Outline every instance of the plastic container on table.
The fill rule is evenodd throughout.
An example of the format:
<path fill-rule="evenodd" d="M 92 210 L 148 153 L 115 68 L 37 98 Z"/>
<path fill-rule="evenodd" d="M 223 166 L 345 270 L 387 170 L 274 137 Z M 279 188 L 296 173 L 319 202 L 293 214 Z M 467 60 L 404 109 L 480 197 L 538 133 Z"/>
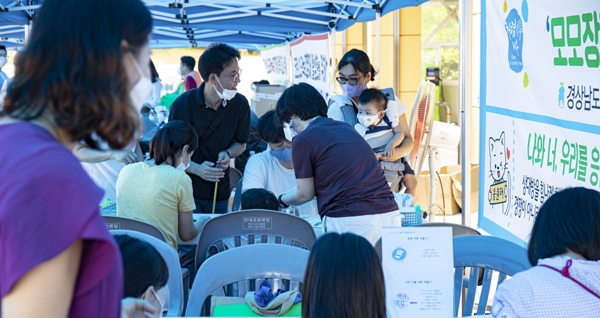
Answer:
<path fill-rule="evenodd" d="M 422 224 L 423 220 L 423 211 L 421 211 L 420 206 L 415 206 L 417 207 L 400 207 L 399 209 L 401 216 L 401 223 L 403 227 L 419 225 Z"/>

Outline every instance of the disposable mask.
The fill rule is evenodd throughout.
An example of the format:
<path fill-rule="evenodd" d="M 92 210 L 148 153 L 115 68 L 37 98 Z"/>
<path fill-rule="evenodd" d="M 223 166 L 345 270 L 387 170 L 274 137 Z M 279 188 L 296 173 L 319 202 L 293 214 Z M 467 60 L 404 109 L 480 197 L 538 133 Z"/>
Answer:
<path fill-rule="evenodd" d="M 4 67 L 7 63 L 8 60 L 7 57 L 3 57 L 5 56 L 1 57 L 0 58 L 0 68 Z"/>
<path fill-rule="evenodd" d="M 380 120 L 378 114 L 373 115 L 359 114 L 357 116 L 357 121 L 363 126 L 367 128 L 368 128 L 373 125 L 376 125 Z"/>
<path fill-rule="evenodd" d="M 152 288 L 152 292 L 155 298 L 159 304 L 160 308 L 155 308 L 157 309 L 153 317 L 162 317 L 162 312 L 164 308 L 164 301 L 161 294 L 160 298 L 157 292 L 155 291 L 153 287 L 150 288 Z M 161 293 L 162 295 L 162 290 L 161 289 Z"/>
<path fill-rule="evenodd" d="M 340 86 L 344 93 L 350 97 L 356 97 L 360 95 L 366 88 L 365 84 L 350 85 L 348 84 L 340 84 Z"/>
<path fill-rule="evenodd" d="M 130 92 L 130 99 L 133 105 L 136 109 L 138 113 L 139 113 L 145 101 L 151 93 L 152 89 L 152 83 L 150 79 L 144 76 L 144 74 L 141 69 L 134 57 L 134 64 L 137 70 L 140 75 L 140 78 L 136 84 L 132 88 Z"/>
<path fill-rule="evenodd" d="M 237 90 L 233 90 L 225 89 L 220 82 L 218 78 L 218 77 L 215 76 L 216 79 L 219 84 L 223 90 L 223 92 L 222 93 L 217 90 L 215 86 L 215 89 L 219 98 L 226 100 L 230 100 L 234 98 L 237 93 Z"/>
<path fill-rule="evenodd" d="M 293 138 L 293 137 L 297 135 L 296 131 L 288 124 L 290 123 L 284 123 L 283 125 L 283 129 L 286 140 L 290 141 L 291 142 Z"/>
<path fill-rule="evenodd" d="M 181 160 L 179 165 L 178 165 L 176 169 L 183 171 L 186 171 L 188 167 L 189 168 L 191 161 L 191 159 L 186 166 L 186 164 L 183 164 L 183 160 Z"/>
<path fill-rule="evenodd" d="M 271 149 L 271 155 L 277 159 L 282 161 L 285 162 L 292 162 L 292 151 L 291 147 L 287 147 L 280 150 L 277 150 Z"/>

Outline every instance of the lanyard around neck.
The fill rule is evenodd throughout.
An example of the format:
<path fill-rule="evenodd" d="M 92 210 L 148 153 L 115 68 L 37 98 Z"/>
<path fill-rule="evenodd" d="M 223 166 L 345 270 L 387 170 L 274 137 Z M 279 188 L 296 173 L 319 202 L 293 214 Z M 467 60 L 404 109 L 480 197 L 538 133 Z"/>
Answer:
<path fill-rule="evenodd" d="M 599 295 L 579 281 L 572 277 L 571 276 L 569 272 L 569 269 L 572 264 L 572 259 L 568 259 L 566 264 L 564 268 L 560 270 L 551 266 L 543 264 L 538 265 L 544 267 L 545 267 L 553 270 L 559 273 L 563 276 L 570 279 L 571 280 L 583 288 L 588 292 L 596 297 L 600 299 L 600 295 Z"/>

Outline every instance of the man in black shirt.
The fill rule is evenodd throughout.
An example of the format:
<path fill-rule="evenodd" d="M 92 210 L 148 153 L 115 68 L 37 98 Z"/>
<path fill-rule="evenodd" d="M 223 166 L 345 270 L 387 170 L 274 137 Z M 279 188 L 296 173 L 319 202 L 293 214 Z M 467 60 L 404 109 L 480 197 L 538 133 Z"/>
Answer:
<path fill-rule="evenodd" d="M 196 205 L 195 213 L 211 213 L 212 209 L 215 187 L 217 186 L 215 213 L 226 213 L 228 209 L 228 200 L 230 195 L 229 168 L 230 159 L 237 157 L 244 152 L 250 133 L 250 108 L 247 99 L 242 95 L 237 93 L 236 88 L 240 81 L 241 70 L 238 65 L 238 61 L 241 57 L 239 52 L 230 46 L 222 43 L 212 43 L 200 57 L 198 65 L 198 69 L 205 82 L 199 87 L 186 92 L 175 100 L 170 109 L 169 121 L 176 120 L 183 120 L 191 124 L 195 129 L 199 137 L 198 147 L 192 157 L 192 161 L 186 171 L 192 179 L 194 197 Z"/>

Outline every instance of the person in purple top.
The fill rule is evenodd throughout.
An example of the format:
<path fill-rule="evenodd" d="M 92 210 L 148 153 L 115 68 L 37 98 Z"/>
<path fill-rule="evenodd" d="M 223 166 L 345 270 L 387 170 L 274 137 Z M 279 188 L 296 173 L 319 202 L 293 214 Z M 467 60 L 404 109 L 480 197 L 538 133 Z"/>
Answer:
<path fill-rule="evenodd" d="M 152 17 L 141 0 L 105 0 L 101 1 L 45 0 L 36 17 L 36 27 L 32 29 L 28 42 L 16 61 L 16 75 L 10 85 L 0 117 L 0 235 L 0 278 L 1 316 L 5 318 L 20 317 L 137 317 L 158 311 L 144 300 L 123 299 L 123 267 L 119 250 L 99 214 L 98 203 L 103 194 L 86 173 L 71 151 L 80 140 L 97 149 L 106 143 L 112 149 L 122 149 L 133 141 L 135 135 L 140 133 L 140 109 L 151 88 L 149 69 L 149 35 L 152 29 Z"/>
<path fill-rule="evenodd" d="M 366 141 L 348 124 L 327 118 L 327 106 L 323 98 L 314 87 L 304 83 L 300 83 L 287 89 L 279 99 L 276 108 L 276 122 L 283 125 L 286 138 L 292 142 L 292 156 L 297 183 L 297 188 L 280 195 L 278 201 L 282 208 L 292 205 L 296 206 L 312 200 L 316 195 L 319 214 L 323 220 L 325 232 L 350 232 L 363 236 L 372 244 L 379 240 L 382 226 L 401 226 L 398 206 L 376 158 Z"/>

